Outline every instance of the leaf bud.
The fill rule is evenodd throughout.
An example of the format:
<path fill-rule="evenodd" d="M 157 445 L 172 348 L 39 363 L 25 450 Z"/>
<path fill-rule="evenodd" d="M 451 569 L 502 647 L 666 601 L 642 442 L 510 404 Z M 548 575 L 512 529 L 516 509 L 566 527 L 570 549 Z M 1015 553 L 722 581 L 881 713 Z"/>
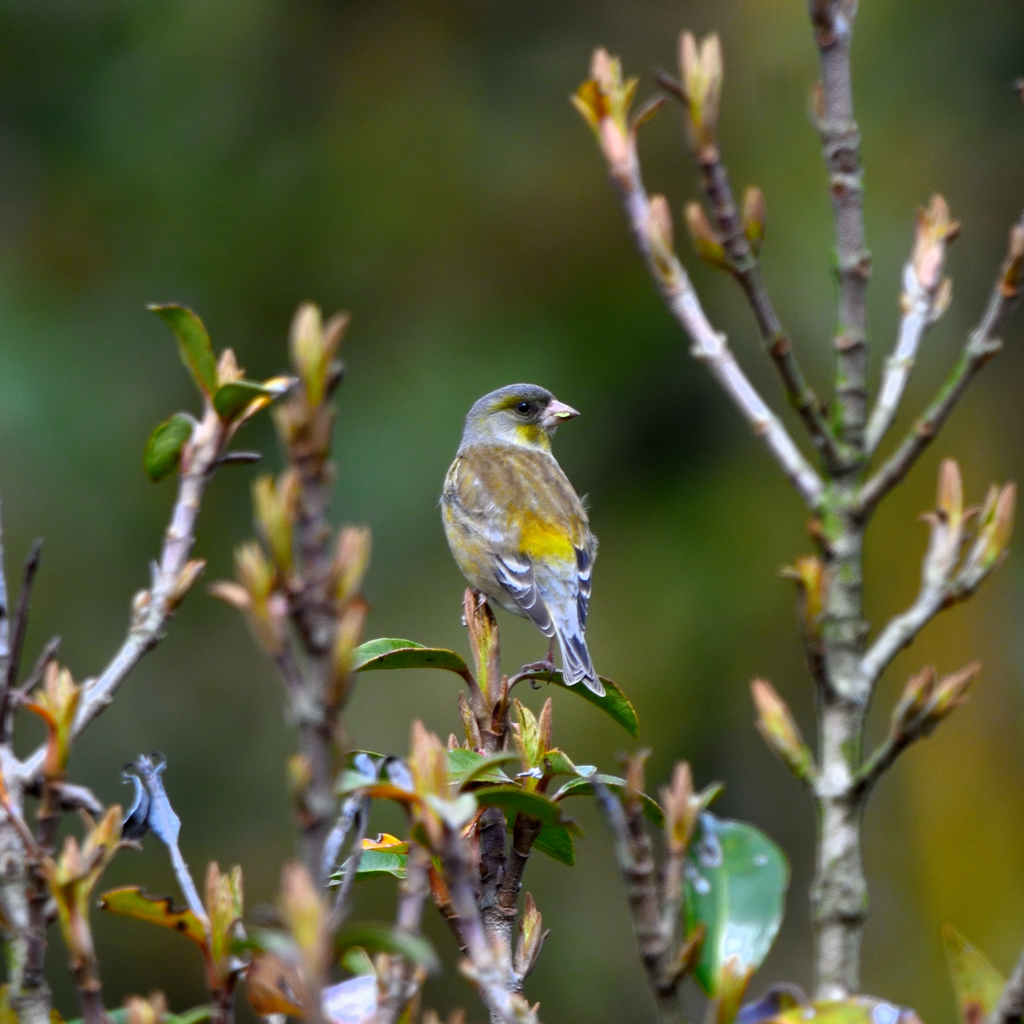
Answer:
<path fill-rule="evenodd" d="M 936 675 L 934 667 L 928 666 L 908 680 L 901 696 L 892 713 L 891 726 L 893 734 L 899 737 L 912 737 L 918 733 L 924 713 L 935 689 Z"/>
<path fill-rule="evenodd" d="M 622 797 L 627 809 L 639 807 L 644 794 L 645 786 L 645 764 L 651 753 L 650 748 L 642 748 L 634 753 L 625 757 L 623 765 L 624 769 L 625 785 L 622 791 Z"/>
<path fill-rule="evenodd" d="M 169 596 L 169 604 L 171 609 L 175 609 L 179 606 L 206 568 L 206 559 L 194 559 L 187 562 L 179 575 L 174 587 Z"/>
<path fill-rule="evenodd" d="M 669 848 L 674 855 L 681 856 L 689 846 L 698 817 L 701 811 L 701 799 L 695 795 L 691 770 L 687 762 L 677 762 L 674 768 L 670 786 L 661 788 L 660 796 L 665 818 L 665 832 Z"/>
<path fill-rule="evenodd" d="M 756 726 L 769 747 L 798 779 L 806 779 L 811 775 L 813 768 L 811 752 L 804 743 L 789 708 L 768 681 L 756 678 L 751 684 L 751 692 L 758 716 Z"/>
<path fill-rule="evenodd" d="M 697 255 L 705 262 L 714 267 L 727 270 L 730 268 L 721 240 L 708 221 L 703 209 L 698 202 L 689 202 L 684 209 L 686 224 Z"/>
<path fill-rule="evenodd" d="M 538 721 L 539 749 L 543 755 L 553 749 L 553 732 L 552 728 L 553 708 L 553 700 L 549 697 L 543 706 Z"/>
<path fill-rule="evenodd" d="M 339 532 L 332 567 L 332 572 L 336 581 L 335 588 L 337 602 L 343 603 L 355 596 L 359 591 L 369 564 L 371 552 L 371 530 L 367 527 L 346 526 Z"/>
<path fill-rule="evenodd" d="M 1007 257 L 1001 271 L 1000 292 L 1005 298 L 1014 299 L 1018 294 L 1021 278 L 1024 271 L 1024 227 L 1020 222 L 1013 226 L 1010 233 Z"/>
<path fill-rule="evenodd" d="M 685 32 L 680 37 L 679 54 L 681 81 L 688 107 L 687 132 L 691 147 L 699 160 L 713 159 L 717 158 L 717 129 L 723 74 L 721 49 L 718 34 L 708 35 L 698 47 L 692 32 Z"/>
<path fill-rule="evenodd" d="M 752 253 L 755 257 L 759 256 L 764 236 L 766 223 L 766 206 L 763 193 L 759 187 L 751 186 L 745 190 L 743 202 L 742 217 L 743 229 Z"/>
<path fill-rule="evenodd" d="M 918 283 L 929 293 L 934 293 L 940 285 L 947 246 L 959 235 L 961 224 L 950 219 L 948 204 L 943 196 L 934 193 L 927 208 L 918 210 L 915 244 L 911 262 Z"/>
<path fill-rule="evenodd" d="M 255 518 L 257 527 L 266 544 L 276 568 L 286 577 L 291 574 L 293 566 L 293 534 L 298 511 L 299 491 L 298 475 L 292 468 L 279 475 L 277 482 L 268 474 L 259 475 L 253 483 L 252 492 Z"/>
<path fill-rule="evenodd" d="M 936 685 L 929 701 L 923 724 L 924 732 L 929 732 L 941 721 L 967 700 L 969 688 L 980 671 L 981 665 L 977 662 L 973 662 L 958 671 L 942 678 Z"/>
<path fill-rule="evenodd" d="M 162 1024 L 168 1018 L 168 1008 L 166 1000 L 162 992 L 155 991 L 147 998 L 136 996 L 128 996 L 124 1002 L 125 1019 L 128 1024 Z"/>
<path fill-rule="evenodd" d="M 542 916 L 537 908 L 532 894 L 527 893 L 524 907 L 519 924 L 519 936 L 514 956 L 513 969 L 518 979 L 523 980 L 533 971 L 539 956 L 544 942 L 550 930 L 544 930 Z"/>
<path fill-rule="evenodd" d="M 955 596 L 962 598 L 973 592 L 980 584 L 1005 559 L 1012 533 L 1015 509 L 1016 485 L 1010 482 L 999 489 L 994 485 L 990 488 L 978 521 L 977 534 L 956 582 Z"/>
<path fill-rule="evenodd" d="M 613 176 L 621 178 L 630 174 L 635 164 L 635 134 L 629 122 L 629 112 L 638 82 L 636 78 L 623 80 L 621 62 L 616 58 L 612 58 L 602 47 L 593 52 L 589 79 L 584 82 L 570 99 L 594 132 Z"/>
<path fill-rule="evenodd" d="M 805 636 L 816 637 L 820 634 L 820 625 L 824 607 L 824 567 L 822 561 L 816 556 L 802 556 L 796 560 L 793 566 L 783 567 L 779 574 L 784 578 L 793 580 L 797 584 L 800 616 Z"/>

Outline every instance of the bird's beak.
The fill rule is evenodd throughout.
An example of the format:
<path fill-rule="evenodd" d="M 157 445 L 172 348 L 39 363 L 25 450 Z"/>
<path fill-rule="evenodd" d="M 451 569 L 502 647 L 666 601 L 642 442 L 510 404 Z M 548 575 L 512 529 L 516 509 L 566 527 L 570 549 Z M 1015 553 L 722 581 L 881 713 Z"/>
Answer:
<path fill-rule="evenodd" d="M 580 416 L 579 412 L 571 407 L 555 399 L 550 402 L 546 408 L 541 421 L 542 426 L 549 429 L 556 427 L 563 421 Z"/>

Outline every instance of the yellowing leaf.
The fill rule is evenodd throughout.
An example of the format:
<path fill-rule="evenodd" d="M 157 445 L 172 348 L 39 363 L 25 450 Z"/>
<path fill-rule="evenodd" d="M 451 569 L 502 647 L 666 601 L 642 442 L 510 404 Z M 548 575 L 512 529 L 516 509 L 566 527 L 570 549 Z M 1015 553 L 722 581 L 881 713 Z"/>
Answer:
<path fill-rule="evenodd" d="M 100 900 L 100 908 L 111 913 L 153 923 L 179 932 L 205 950 L 207 943 L 207 936 L 203 925 L 190 910 L 175 908 L 170 896 L 151 896 L 136 885 L 112 890 L 103 894 Z"/>

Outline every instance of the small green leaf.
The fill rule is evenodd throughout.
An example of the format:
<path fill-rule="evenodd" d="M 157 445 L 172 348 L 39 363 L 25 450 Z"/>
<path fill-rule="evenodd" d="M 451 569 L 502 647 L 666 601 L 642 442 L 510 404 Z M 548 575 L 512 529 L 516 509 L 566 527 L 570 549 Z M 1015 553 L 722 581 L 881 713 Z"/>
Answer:
<path fill-rule="evenodd" d="M 175 908 L 170 896 L 155 896 L 145 893 L 139 886 L 130 886 L 109 891 L 101 896 L 99 905 L 101 909 L 114 914 L 151 922 L 181 933 L 205 950 L 207 942 L 205 928 L 191 910 Z"/>
<path fill-rule="evenodd" d="M 1005 984 L 1004 978 L 987 958 L 949 924 L 942 929 L 942 938 L 963 1024 L 980 1024 L 993 1013 L 998 1003 Z"/>
<path fill-rule="evenodd" d="M 544 824 L 532 848 L 568 866 L 575 866 L 575 854 L 573 838 L 566 827 L 560 825 Z M 511 821 L 508 829 L 512 828 Z"/>
<path fill-rule="evenodd" d="M 151 304 L 148 308 L 159 316 L 171 329 L 177 338 L 182 359 L 200 388 L 208 396 L 213 396 L 218 388 L 217 366 L 209 336 L 201 320 L 194 312 L 182 306 Z"/>
<path fill-rule="evenodd" d="M 508 752 L 486 757 L 474 751 L 456 748 L 448 751 L 449 777 L 451 782 L 460 789 L 471 783 L 484 783 L 497 784 L 513 782 L 501 769 L 502 764 L 519 763 L 520 759 L 517 754 Z"/>
<path fill-rule="evenodd" d="M 514 785 L 483 787 L 472 792 L 480 806 L 495 806 L 513 814 L 522 814 L 528 817 L 539 819 L 546 824 L 566 824 L 558 804 L 540 793 L 528 791 Z"/>
<path fill-rule="evenodd" d="M 226 383 L 218 388 L 213 397 L 214 408 L 221 420 L 229 422 L 245 410 L 256 398 L 275 398 L 280 393 L 278 389 L 269 388 L 259 382 L 240 380 Z"/>
<path fill-rule="evenodd" d="M 706 994 L 712 998 L 718 997 L 727 962 L 732 960 L 733 974 L 756 970 L 767 955 L 783 918 L 785 897 L 789 879 L 789 864 L 783 852 L 758 829 L 746 823 L 720 819 L 706 812 L 700 818 L 697 834 L 687 854 L 689 866 L 686 876 L 686 928 L 689 935 L 702 923 L 706 930 L 695 977 Z"/>
<path fill-rule="evenodd" d="M 360 859 L 356 877 L 357 881 L 389 875 L 401 879 L 406 877 L 407 854 L 398 854 L 380 850 L 363 850 Z M 341 869 L 332 875 L 332 881 L 340 882 L 346 871 L 346 866 L 342 865 Z"/>
<path fill-rule="evenodd" d="M 387 924 L 370 922 L 360 922 L 341 927 L 336 936 L 335 945 L 340 954 L 351 947 L 358 947 L 370 954 L 381 952 L 397 954 L 433 973 L 440 969 L 440 962 L 430 944 L 422 937 L 402 932 Z"/>
<path fill-rule="evenodd" d="M 593 795 L 593 788 L 590 781 L 596 776 L 592 774 L 572 779 L 563 785 L 553 794 L 552 799 L 559 801 L 568 796 Z M 641 794 L 641 800 L 645 817 L 659 828 L 664 826 L 664 815 L 662 810 L 655 800 L 646 794 Z M 626 784 L 624 779 L 610 775 L 598 774 L 597 778 L 614 792 L 620 793 Z"/>
<path fill-rule="evenodd" d="M 604 685 L 606 691 L 603 696 L 599 696 L 582 684 L 576 684 L 570 687 L 565 684 L 560 671 L 552 671 L 542 670 L 524 675 L 521 679 L 553 684 L 568 690 L 582 697 L 605 712 L 619 724 L 634 738 L 639 738 L 639 720 L 633 705 L 615 683 L 604 677 L 599 677 Z"/>
<path fill-rule="evenodd" d="M 560 750 L 556 748 L 546 752 L 543 756 L 541 765 L 544 775 L 551 777 L 558 775 L 565 775 L 576 776 L 578 772 L 577 766 Z"/>
<path fill-rule="evenodd" d="M 468 668 L 463 658 L 455 652 L 445 649 L 427 648 L 412 641 L 388 638 L 381 638 L 364 643 L 356 648 L 352 655 L 352 671 L 369 671 L 374 670 L 427 668 L 448 670 L 460 674 L 466 672 Z"/>
<path fill-rule="evenodd" d="M 191 437 L 193 428 L 191 418 L 179 413 L 160 423 L 153 431 L 147 441 L 144 453 L 144 468 L 149 479 L 154 482 L 159 482 L 173 472 L 179 463 L 182 449 Z"/>

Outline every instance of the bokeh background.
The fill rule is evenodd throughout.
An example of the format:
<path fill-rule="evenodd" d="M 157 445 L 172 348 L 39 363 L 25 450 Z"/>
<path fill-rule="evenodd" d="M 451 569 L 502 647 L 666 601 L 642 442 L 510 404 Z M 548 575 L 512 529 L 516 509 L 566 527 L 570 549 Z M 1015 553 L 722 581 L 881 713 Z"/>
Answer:
<path fill-rule="evenodd" d="M 639 708 L 654 787 L 678 757 L 691 760 L 699 782 L 726 781 L 721 811 L 756 822 L 784 846 L 794 866 L 786 923 L 754 991 L 779 978 L 810 984 L 807 890 L 814 828 L 809 800 L 764 748 L 752 725 L 748 680 L 770 677 L 812 734 L 812 697 L 797 641 L 791 587 L 776 570 L 809 548 L 802 507 L 686 347 L 638 261 L 591 136 L 567 101 L 599 43 L 621 54 L 648 94 L 653 67 L 672 67 L 678 30 L 720 31 L 725 48 L 724 149 L 736 187 L 759 183 L 770 210 L 764 270 L 810 375 L 825 389 L 834 305 L 830 211 L 806 103 L 817 59 L 798 0 L 641 0 L 330 2 L 323 0 L 95 0 L 6 0 L 0 4 L 0 481 L 9 572 L 36 535 L 46 539 L 28 655 L 55 632 L 76 678 L 98 671 L 124 633 L 130 595 L 145 582 L 173 493 L 143 477 L 141 447 L 154 423 L 196 401 L 166 328 L 143 309 L 148 301 L 187 302 L 256 377 L 282 369 L 287 325 L 299 300 L 353 311 L 338 428 L 337 518 L 371 524 L 375 540 L 369 633 L 465 648 L 458 612 L 463 583 L 448 556 L 435 506 L 466 408 L 483 392 L 517 379 L 541 382 L 585 414 L 559 434 L 556 453 L 580 491 L 589 493 L 600 549 L 589 637 L 599 669 L 619 682 Z M 865 823 L 873 909 L 864 946 L 864 990 L 916 1007 L 929 1023 L 956 1019 L 938 932 L 950 920 L 1008 972 L 1024 939 L 1023 561 L 1017 553 L 971 605 L 944 613 L 882 683 L 872 728 L 880 736 L 903 679 L 925 662 L 949 671 L 978 656 L 986 667 L 972 702 L 900 763 L 877 791 Z M 915 207 L 940 190 L 966 226 L 950 257 L 955 302 L 926 343 L 907 400 L 917 409 L 938 385 L 981 307 L 1023 197 L 1024 111 L 1010 84 L 1024 69 L 1024 22 L 1018 0 L 865 0 L 856 32 L 855 78 L 866 165 L 868 232 L 875 259 L 870 328 L 876 368 L 893 339 L 900 268 L 910 249 Z M 169 633 L 75 750 L 74 771 L 107 802 L 128 798 L 117 770 L 139 751 L 166 751 L 168 788 L 184 821 L 183 847 L 198 875 L 209 858 L 244 865 L 249 906 L 270 901 L 293 839 L 282 766 L 291 746 L 277 681 L 234 612 L 196 591 Z M 576 808 L 586 831 L 574 870 L 535 856 L 526 877 L 553 932 L 529 988 L 549 1021 L 618 1022 L 652 1017 L 602 824 L 582 800 Z M 972 500 L 992 481 L 1021 477 L 1024 357 L 1020 319 L 1007 330 L 1007 350 L 971 391 L 941 440 L 872 526 L 867 569 L 868 612 L 877 626 L 914 597 L 938 458 L 959 456 Z M 97 920 L 108 1002 L 161 986 L 180 1009 L 203 998 L 199 957 L 176 936 L 132 921 Z M 354 742 L 368 749 L 403 751 L 413 715 L 444 735 L 457 726 L 453 678 L 424 673 L 361 679 L 348 713 Z M 212 579 L 229 574 L 232 546 L 250 536 L 250 467 L 228 467 L 211 487 L 197 542 Z M 780 405 L 778 388 L 733 283 L 692 260 L 679 243 L 711 314 L 765 393 Z M 666 110 L 643 134 L 647 183 L 679 206 L 697 193 L 676 110 Z M 587 703 L 555 693 L 555 735 L 576 761 L 610 767 L 629 740 Z M 159 847 L 121 857 L 107 879 L 169 892 L 174 885 Z M 527 625 L 502 617 L 509 662 L 536 659 L 543 645 Z M 479 1007 L 451 969 L 428 989 L 428 1005 Z M 362 913 L 389 916 L 390 885 L 361 886 Z M 60 1009 L 74 1010 L 57 935 L 50 955 Z M 279 464 L 268 419 L 244 438 Z M 452 963 L 449 936 L 431 920 L 430 932 Z"/>

